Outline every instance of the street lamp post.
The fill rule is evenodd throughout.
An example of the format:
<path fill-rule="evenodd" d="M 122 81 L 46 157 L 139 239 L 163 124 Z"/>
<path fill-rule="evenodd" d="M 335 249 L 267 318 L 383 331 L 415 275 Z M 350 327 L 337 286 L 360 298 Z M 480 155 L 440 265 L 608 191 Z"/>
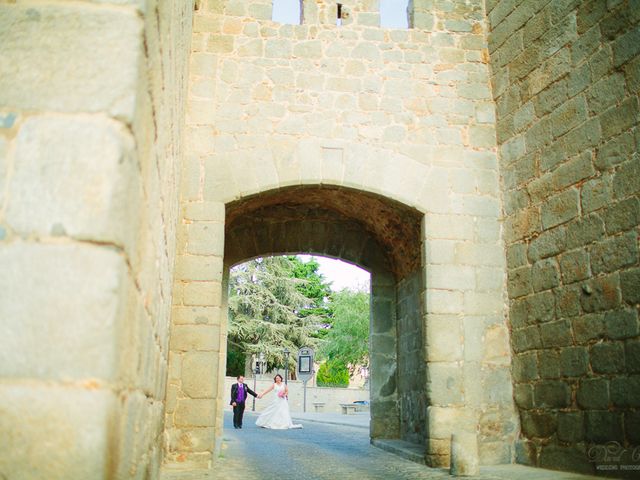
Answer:
<path fill-rule="evenodd" d="M 285 357 L 285 385 L 289 384 L 288 383 L 288 360 L 290 353 L 290 352 L 286 346 L 283 352 Z"/>
<path fill-rule="evenodd" d="M 254 365 L 253 374 L 253 390 L 255 393 L 256 387 L 256 379 L 257 375 L 259 372 L 259 364 L 257 360 L 256 362 L 256 357 L 254 353 L 252 356 L 252 361 Z M 252 404 L 252 411 L 255 411 L 255 397 L 253 397 Z"/>
<path fill-rule="evenodd" d="M 255 393 L 256 387 L 256 382 L 257 376 L 262 374 L 264 363 L 264 354 L 261 352 L 258 359 L 255 358 L 255 353 L 253 356 L 254 361 L 255 361 L 253 389 Z M 256 398 L 253 396 L 252 407 L 252 411 L 255 411 L 255 402 Z"/>

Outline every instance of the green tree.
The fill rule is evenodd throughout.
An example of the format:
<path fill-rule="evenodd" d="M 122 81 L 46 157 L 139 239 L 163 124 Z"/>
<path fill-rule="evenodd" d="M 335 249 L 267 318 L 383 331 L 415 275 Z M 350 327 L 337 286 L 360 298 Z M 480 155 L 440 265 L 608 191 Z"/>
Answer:
<path fill-rule="evenodd" d="M 358 365 L 368 365 L 369 351 L 369 333 L 370 299 L 369 293 L 362 291 L 353 291 L 345 289 L 331 296 L 333 314 L 332 325 L 324 339 L 320 351 L 320 355 L 332 362 L 336 362 L 349 367 L 352 371 Z"/>
<path fill-rule="evenodd" d="M 305 262 L 296 256 L 288 256 L 289 260 L 293 263 L 293 277 L 305 281 L 297 285 L 298 290 L 306 297 L 310 300 L 309 304 L 300 310 L 300 315 L 304 317 L 310 316 L 321 319 L 323 323 L 317 330 L 313 336 L 321 337 L 327 333 L 327 328 L 330 324 L 332 316 L 331 304 L 329 300 L 331 293 L 331 285 L 326 280 L 323 275 L 318 272 L 320 265 L 313 256 L 309 261 Z"/>
<path fill-rule="evenodd" d="M 289 363 L 289 370 L 295 372 L 295 354 L 301 346 L 316 347 L 317 341 L 312 335 L 316 330 L 322 319 L 313 314 L 303 316 L 300 312 L 313 302 L 300 291 L 307 280 L 294 277 L 296 262 L 287 257 L 270 257 L 252 260 L 236 267 L 231 271 L 229 293 L 229 321 L 228 350 L 243 353 L 248 359 L 253 354 L 264 353 L 268 369 L 284 367 L 284 347 L 292 352 Z"/>
<path fill-rule="evenodd" d="M 323 363 L 322 363 L 318 370 L 316 378 L 316 382 L 318 386 L 333 387 L 348 387 L 350 379 L 349 370 L 341 361 L 328 361 Z"/>

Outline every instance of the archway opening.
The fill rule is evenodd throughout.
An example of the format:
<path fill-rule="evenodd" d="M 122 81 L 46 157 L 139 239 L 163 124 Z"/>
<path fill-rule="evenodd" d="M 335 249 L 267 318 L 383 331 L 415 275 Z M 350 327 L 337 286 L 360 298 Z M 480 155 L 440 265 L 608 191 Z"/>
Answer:
<path fill-rule="evenodd" d="M 371 438 L 401 439 L 420 444 L 426 443 L 426 413 L 427 407 L 424 354 L 423 309 L 421 298 L 424 288 L 421 272 L 421 214 L 405 206 L 370 193 L 329 186 L 296 186 L 263 193 L 233 202 L 226 205 L 224 267 L 226 275 L 222 293 L 227 292 L 229 267 L 248 259 L 272 255 L 309 253 L 342 259 L 371 271 L 370 375 Z"/>
<path fill-rule="evenodd" d="M 227 393 L 233 390 L 239 376 L 243 376 L 251 392 L 263 392 L 272 386 L 274 375 L 279 374 L 288 381 L 289 394 L 288 403 L 292 417 L 324 420 L 342 412 L 359 415 L 358 422 L 368 426 L 369 411 L 370 273 L 353 265 L 332 258 L 304 255 L 287 255 L 252 259 L 232 267 L 229 276 L 228 323 L 225 389 Z M 261 413 L 278 399 L 272 398 L 257 401 L 253 398 L 247 398 L 245 411 Z M 231 413 L 227 411 L 226 425 L 229 429 Z M 304 353 L 298 360 L 298 352 Z"/>

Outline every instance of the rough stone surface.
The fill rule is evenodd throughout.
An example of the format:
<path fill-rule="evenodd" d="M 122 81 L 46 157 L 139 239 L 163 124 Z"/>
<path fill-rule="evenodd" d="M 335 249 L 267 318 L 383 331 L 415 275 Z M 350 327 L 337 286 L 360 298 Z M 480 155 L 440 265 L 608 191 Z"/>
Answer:
<path fill-rule="evenodd" d="M 134 115 L 139 58 L 142 53 L 141 37 L 142 23 L 134 10 L 126 9 L 92 8 L 88 5 L 42 5 L 36 6 L 3 4 L 0 8 L 0 41 L 3 45 L 3 60 L 0 72 L 0 104 L 13 108 L 34 111 L 88 112 L 97 113 L 102 112 L 132 121 Z M 120 25 L 117 30 L 108 27 L 115 24 Z M 35 68 L 23 68 L 30 64 Z"/>
<path fill-rule="evenodd" d="M 478 440 L 481 461 L 492 462 L 511 457 L 515 418 L 509 370 L 509 333 L 504 321 L 504 268 L 494 110 L 490 92 L 482 1 L 474 0 L 457 6 L 412 4 L 416 29 L 379 29 L 377 2 L 358 0 L 343 5 L 350 13 L 340 26 L 335 26 L 335 2 L 304 2 L 302 25 L 282 25 L 269 20 L 271 1 L 204 1 L 195 14 L 190 89 L 186 118 L 188 150 L 183 166 L 176 283 L 174 287 L 174 319 L 171 360 L 172 388 L 181 400 L 196 394 L 187 392 L 185 358 L 198 350 L 216 352 L 222 370 L 226 353 L 225 270 L 234 264 L 260 255 L 309 252 L 340 258 L 367 268 L 372 274 L 371 437 L 401 438 L 425 447 L 430 465 L 448 465 L 450 429 L 459 424 L 453 414 L 466 405 L 487 434 Z M 220 447 L 222 410 L 216 410 L 214 445 L 181 452 L 178 441 L 166 464 L 180 468 L 180 460 L 200 462 Z M 219 326 L 220 342 L 210 347 L 181 327 Z M 543 321 L 553 308 L 552 293 L 541 299 L 534 321 Z M 220 309 L 220 316 L 204 316 L 199 325 L 193 309 Z M 430 405 L 440 411 L 433 429 L 425 415 Z M 219 386 L 209 397 L 217 402 L 224 395 Z M 540 289 L 552 289 L 552 271 Z M 167 428 L 174 429 L 175 415 L 167 415 Z M 223 271 L 203 268 L 205 261 Z"/>
<path fill-rule="evenodd" d="M 638 232 L 640 222 L 638 153 L 639 115 L 637 72 L 639 53 L 636 41 L 640 25 L 637 2 L 629 0 L 609 2 L 515 2 L 511 0 L 495 0 L 486 2 L 489 25 L 488 43 L 492 70 L 504 201 L 508 276 L 512 346 L 517 353 L 513 368 L 517 403 L 522 410 L 537 407 L 534 414 L 521 414 L 523 435 L 519 457 L 536 466 L 591 472 L 583 442 L 603 443 L 614 441 L 637 446 L 637 438 L 622 427 L 622 416 L 639 405 L 631 400 L 638 364 L 638 331 L 637 305 L 640 298 Z"/>
<path fill-rule="evenodd" d="M 0 11 L 0 255 L 13 273 L 3 283 L 14 300 L 2 306 L 11 326 L 1 368 L 10 417 L 0 416 L 2 438 L 20 437 L 0 454 L 0 467 L 18 472 L 57 467 L 46 478 L 100 477 L 109 478 L 157 478 L 164 440 L 166 464 L 179 469 L 210 468 L 221 448 L 224 367 L 226 354 L 226 275 L 231 264 L 263 254 L 311 252 L 341 258 L 370 268 L 373 276 L 372 437 L 404 438 L 418 446 L 431 466 L 449 465 L 451 432 L 478 432 L 481 463 L 519 461 L 561 469 L 586 470 L 587 444 L 614 441 L 637 446 L 640 355 L 638 340 L 640 184 L 639 21 L 637 0 L 525 2 L 510 0 L 410 1 L 411 29 L 379 29 L 378 1 L 348 0 L 341 25 L 336 25 L 336 2 L 304 0 L 302 25 L 281 25 L 271 20 L 271 0 L 195 1 L 100 0 L 92 2 L 3 2 Z M 60 412 L 75 399 L 81 407 L 67 438 L 75 438 L 75 421 L 84 418 L 91 437 L 42 460 L 42 443 L 50 438 L 42 412 Z M 60 332 L 66 332 L 71 348 L 55 350 Z M 77 304 L 93 318 L 81 324 Z M 35 317 L 46 330 L 24 328 Z M 44 276 L 27 276 L 24 266 Z M 40 396 L 44 385 L 56 394 Z M 520 408 L 520 430 L 513 402 Z"/>
<path fill-rule="evenodd" d="M 3 267 L 1 314 L 5 328 L 2 344 L 0 437 L 9 441 L 0 453 L 0 477 L 33 478 L 157 479 L 162 461 L 165 394 L 171 409 L 172 390 L 167 394 L 170 318 L 183 138 L 192 6 L 187 2 L 119 0 L 89 2 L 1 3 L 0 8 L 0 40 L 3 50 L 0 68 L 0 255 Z"/>

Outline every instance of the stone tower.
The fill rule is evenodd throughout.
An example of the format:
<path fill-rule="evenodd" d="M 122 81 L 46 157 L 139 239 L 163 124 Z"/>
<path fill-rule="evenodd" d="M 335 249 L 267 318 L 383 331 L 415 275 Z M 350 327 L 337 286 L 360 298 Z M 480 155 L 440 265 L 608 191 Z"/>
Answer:
<path fill-rule="evenodd" d="M 0 453 L 0 474 L 32 478 L 157 478 L 161 465 L 186 471 L 214 466 L 222 437 L 227 318 L 226 285 L 230 266 L 260 255 L 309 252 L 340 258 L 368 269 L 372 276 L 371 353 L 372 439 L 397 438 L 422 446 L 429 466 L 448 465 L 451 433 L 477 433 L 482 464 L 519 462 L 560 469 L 592 471 L 587 453 L 612 440 L 627 449 L 639 444 L 640 342 L 638 337 L 640 186 L 639 158 L 640 8 L 636 0 L 580 1 L 414 0 L 407 3 L 408 29 L 381 29 L 377 0 L 302 0 L 299 26 L 272 21 L 272 0 L 105 0 L 98 2 L 34 1 L 0 2 L 0 260 L 0 321 L 4 330 L 0 351 L 0 438 L 10 439 Z"/>

